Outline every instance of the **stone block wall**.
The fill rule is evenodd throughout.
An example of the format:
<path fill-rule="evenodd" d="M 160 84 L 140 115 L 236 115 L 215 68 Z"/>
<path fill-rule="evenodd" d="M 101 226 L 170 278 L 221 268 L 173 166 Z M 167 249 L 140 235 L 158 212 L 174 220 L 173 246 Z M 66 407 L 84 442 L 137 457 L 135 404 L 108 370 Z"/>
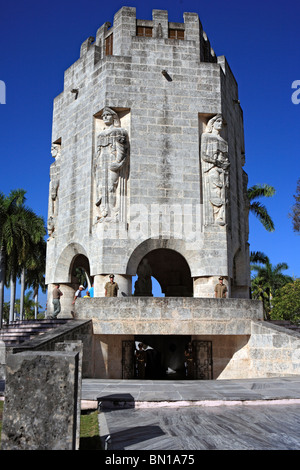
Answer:
<path fill-rule="evenodd" d="M 279 326 L 273 325 L 268 322 L 259 322 L 253 321 L 251 325 L 251 334 L 248 346 L 249 356 L 251 363 L 249 373 L 251 377 L 283 376 L 286 375 L 300 374 L 300 334 Z"/>
<path fill-rule="evenodd" d="M 170 334 L 201 335 L 205 334 L 216 335 L 249 335 L 251 331 L 251 321 L 263 320 L 262 302 L 258 301 L 245 299 L 168 298 L 131 297 L 119 298 L 105 297 L 103 298 L 77 299 L 75 313 L 77 319 L 93 320 L 93 334 L 129 335 L 140 334 L 159 335 Z"/>
<path fill-rule="evenodd" d="M 201 339 L 212 340 L 213 344 L 214 379 L 230 379 L 253 378 L 279 377 L 291 375 L 299 375 L 300 371 L 300 334 L 279 326 L 273 325 L 268 322 L 252 320 L 250 324 L 251 332 L 248 336 L 226 336 L 225 338 L 221 336 L 202 336 Z"/>

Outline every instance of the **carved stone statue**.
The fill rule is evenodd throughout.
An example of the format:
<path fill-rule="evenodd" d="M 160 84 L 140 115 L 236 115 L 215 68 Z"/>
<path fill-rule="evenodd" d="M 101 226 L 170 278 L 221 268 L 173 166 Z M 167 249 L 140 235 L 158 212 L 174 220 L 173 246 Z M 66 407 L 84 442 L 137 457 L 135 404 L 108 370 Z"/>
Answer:
<path fill-rule="evenodd" d="M 215 224 L 226 225 L 226 215 L 227 191 L 229 187 L 229 176 L 228 172 L 230 164 L 228 158 L 228 143 L 220 136 L 220 132 L 223 126 L 223 116 L 219 114 L 209 120 L 205 131 L 202 135 L 201 142 L 201 153 L 203 181 L 204 211 L 204 224 L 207 225 Z"/>
<path fill-rule="evenodd" d="M 145 258 L 144 258 L 139 265 L 137 271 L 138 278 L 136 282 L 135 283 L 135 289 L 134 296 L 152 296 L 152 281 L 151 279 L 152 271 L 147 259 Z"/>
<path fill-rule="evenodd" d="M 50 188 L 49 192 L 50 196 L 49 203 L 48 216 L 47 227 L 49 236 L 52 237 L 55 230 L 55 224 L 58 211 L 58 194 L 60 179 L 60 158 L 61 148 L 60 144 L 53 144 L 51 148 L 51 153 L 55 161 L 50 167 Z"/>
<path fill-rule="evenodd" d="M 117 113 L 108 107 L 105 107 L 102 114 L 102 119 L 106 127 L 97 135 L 97 152 L 94 164 L 94 168 L 96 184 L 96 205 L 98 209 L 97 219 L 100 221 L 107 220 L 122 220 L 122 207 L 126 193 L 126 183 L 128 176 L 129 141 L 127 131 L 120 126 L 120 121 Z"/>

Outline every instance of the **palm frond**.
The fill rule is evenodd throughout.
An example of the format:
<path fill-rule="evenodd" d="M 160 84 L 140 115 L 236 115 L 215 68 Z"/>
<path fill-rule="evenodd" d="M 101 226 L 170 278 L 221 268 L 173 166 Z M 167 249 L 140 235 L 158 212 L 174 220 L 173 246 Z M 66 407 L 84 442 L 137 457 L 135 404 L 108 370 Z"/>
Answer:
<path fill-rule="evenodd" d="M 266 184 L 258 184 L 248 188 L 247 192 L 248 198 L 250 202 L 254 199 L 261 197 L 271 197 L 275 195 L 276 191 L 274 187 L 270 185 Z"/>
<path fill-rule="evenodd" d="M 274 222 L 268 213 L 266 207 L 259 202 L 257 201 L 250 204 L 250 212 L 254 214 L 262 224 L 267 231 L 272 232 L 275 230 Z"/>
<path fill-rule="evenodd" d="M 258 251 L 254 252 L 252 251 L 250 254 L 250 262 L 253 263 L 260 263 L 264 264 L 268 262 L 269 262 L 269 258 L 262 252 Z"/>

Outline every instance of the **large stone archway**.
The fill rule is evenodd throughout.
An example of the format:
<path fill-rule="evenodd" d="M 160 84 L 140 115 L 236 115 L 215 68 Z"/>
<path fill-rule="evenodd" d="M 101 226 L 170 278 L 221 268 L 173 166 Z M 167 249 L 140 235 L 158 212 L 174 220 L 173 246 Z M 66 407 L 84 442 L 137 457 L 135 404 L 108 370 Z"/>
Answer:
<path fill-rule="evenodd" d="M 188 253 L 182 240 L 148 239 L 142 243 L 134 250 L 129 259 L 126 271 L 128 275 L 134 276 L 139 273 L 141 265 L 145 262 L 149 265 L 151 274 L 160 284 L 162 292 L 166 296 L 179 296 L 193 297 L 193 281 L 190 264 L 193 261 L 188 258 Z M 144 295 L 150 295 L 148 290 Z"/>
<path fill-rule="evenodd" d="M 85 261 L 85 265 L 89 264 L 88 257 L 86 251 L 83 246 L 79 244 L 74 242 L 65 247 L 62 251 L 57 261 L 56 266 L 54 272 L 54 279 L 49 282 L 72 283 L 72 268 L 74 264 L 74 260 L 79 256 L 83 256 L 87 260 L 87 264 Z"/>
<path fill-rule="evenodd" d="M 60 299 L 61 303 L 61 312 L 58 316 L 69 317 L 74 317 L 74 295 L 80 284 L 82 284 L 87 288 L 91 286 L 92 282 L 90 275 L 90 265 L 89 260 L 84 249 L 80 244 L 72 243 L 63 250 L 56 265 L 54 280 L 48 284 L 47 316 L 51 316 L 52 310 L 52 294 L 55 283 L 60 283 L 60 289 L 63 294 Z"/>
<path fill-rule="evenodd" d="M 145 255 L 145 256 L 141 261 L 139 266 L 140 266 L 146 262 L 150 269 L 151 274 L 160 284 L 162 293 L 167 297 L 193 297 L 193 281 L 188 263 L 182 255 L 174 250 L 166 248 L 160 248 L 151 251 Z M 138 268 L 137 272 L 139 273 L 139 267 Z"/>

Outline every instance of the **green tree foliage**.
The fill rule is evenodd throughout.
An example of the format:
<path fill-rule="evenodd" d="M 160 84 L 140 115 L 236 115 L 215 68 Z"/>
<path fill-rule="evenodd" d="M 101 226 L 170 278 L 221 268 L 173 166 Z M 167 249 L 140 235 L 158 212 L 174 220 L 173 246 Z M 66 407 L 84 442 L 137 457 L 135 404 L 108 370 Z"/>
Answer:
<path fill-rule="evenodd" d="M 7 323 L 9 322 L 9 318 L 10 304 L 9 302 L 4 302 L 3 307 L 3 320 L 6 324 Z"/>
<path fill-rule="evenodd" d="M 46 293 L 45 276 L 46 250 L 46 241 L 43 239 L 41 239 L 30 253 L 29 257 L 29 261 L 25 270 L 25 278 L 24 280 L 25 288 L 33 288 L 33 295 L 35 303 L 35 319 L 38 315 L 38 309 L 41 307 L 38 303 L 38 296 L 40 288 L 43 293 Z"/>
<path fill-rule="evenodd" d="M 25 269 L 33 269 L 37 266 L 34 260 L 34 254 L 37 248 L 37 244 L 41 242 L 46 233 L 43 219 L 35 214 L 32 210 L 25 206 L 25 190 L 19 189 L 10 192 L 8 196 L 0 193 L 0 328 L 2 324 L 4 297 L 3 299 L 4 283 L 9 286 L 11 291 L 10 310 L 10 321 L 13 321 L 13 316 L 15 301 L 15 292 L 16 280 Z"/>
<path fill-rule="evenodd" d="M 34 319 L 35 317 L 35 307 L 36 303 L 34 298 L 32 298 L 33 292 L 33 291 L 29 290 L 31 291 L 27 291 L 24 297 L 24 309 L 25 319 L 29 320 L 30 319 Z M 16 302 L 15 307 L 15 311 L 20 314 L 20 299 L 17 299 Z"/>
<path fill-rule="evenodd" d="M 251 269 L 257 273 L 252 279 L 251 283 L 252 297 L 254 299 L 259 299 L 263 301 L 265 313 L 268 319 L 270 319 L 270 314 L 273 304 L 273 300 L 278 293 L 279 289 L 288 283 L 294 281 L 291 277 L 281 272 L 288 269 L 288 265 L 285 263 L 279 263 L 274 266 L 271 264 L 269 259 L 266 255 L 266 260 L 264 264 L 260 265 L 256 264 L 251 264 Z"/>
<path fill-rule="evenodd" d="M 298 279 L 293 282 L 289 283 L 280 288 L 272 302 L 273 306 L 271 313 L 271 319 L 276 320 L 288 320 L 292 322 L 299 323 L 300 321 L 300 279 Z"/>
<path fill-rule="evenodd" d="M 293 226 L 293 230 L 300 233 L 300 179 L 299 177 L 297 184 L 296 193 L 294 196 L 295 202 L 293 206 L 292 207 L 292 213 L 289 215 L 292 219 Z"/>
<path fill-rule="evenodd" d="M 73 272 L 73 276 L 77 279 L 78 284 L 83 286 L 86 289 L 88 285 L 86 272 L 85 272 L 84 268 L 80 267 L 76 267 Z"/>
<path fill-rule="evenodd" d="M 275 188 L 271 186 L 266 184 L 261 185 L 257 184 L 247 189 L 247 195 L 249 203 L 249 209 L 252 214 L 259 220 L 267 231 L 271 232 L 275 230 L 274 222 L 268 213 L 267 208 L 256 199 L 263 197 L 272 197 L 276 192 Z"/>

